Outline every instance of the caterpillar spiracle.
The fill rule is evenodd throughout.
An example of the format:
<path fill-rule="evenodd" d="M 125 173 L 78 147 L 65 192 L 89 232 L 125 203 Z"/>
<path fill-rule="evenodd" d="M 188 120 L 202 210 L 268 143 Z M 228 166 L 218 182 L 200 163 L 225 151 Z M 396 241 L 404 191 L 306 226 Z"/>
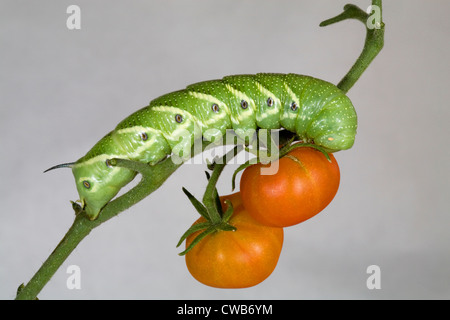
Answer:
<path fill-rule="evenodd" d="M 136 173 L 122 167 L 113 167 L 108 164 L 108 159 L 117 158 L 139 161 L 154 165 L 172 153 L 179 140 L 180 129 L 191 135 L 187 140 L 190 147 L 198 139 L 213 139 L 206 132 L 217 132 L 217 135 L 224 135 L 227 129 L 232 129 L 238 134 L 247 130 L 283 128 L 297 134 L 303 141 L 312 142 L 332 152 L 350 148 L 354 143 L 357 126 L 357 118 L 355 110 L 350 100 L 341 90 L 331 83 L 308 76 L 292 74 L 260 73 L 255 75 L 237 75 L 227 76 L 221 79 L 201 82 L 190 85 L 185 89 L 163 95 L 151 101 L 149 105 L 133 113 L 118 124 L 115 129 L 98 141 L 87 154 L 75 162 L 61 164 L 47 170 L 63 167 L 72 167 L 81 204 L 90 219 L 95 219 L 101 210 L 119 191 L 123 187 L 134 179 Z"/>

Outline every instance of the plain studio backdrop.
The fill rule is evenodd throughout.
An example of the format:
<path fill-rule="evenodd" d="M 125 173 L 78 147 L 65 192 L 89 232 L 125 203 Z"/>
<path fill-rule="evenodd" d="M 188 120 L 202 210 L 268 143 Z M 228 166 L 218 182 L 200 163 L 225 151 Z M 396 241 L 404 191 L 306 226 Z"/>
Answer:
<path fill-rule="evenodd" d="M 40 299 L 362 299 L 450 299 L 449 198 L 449 112 L 450 1 L 384 1 L 385 47 L 348 94 L 358 112 L 359 128 L 353 149 L 336 153 L 341 172 L 341 186 L 333 202 L 317 216 L 299 225 L 285 229 L 285 242 L 277 268 L 267 280 L 252 288 L 235 290 L 210 288 L 192 279 L 175 245 L 180 237 L 198 215 L 180 189 L 184 186 L 200 198 L 207 183 L 204 177 L 205 164 L 184 165 L 156 192 L 138 204 L 93 231 L 74 251 L 39 295 Z M 138 1 L 3 1 L 0 5 L 0 144 L 1 148 L 0 183 L 1 206 L 0 221 L 0 299 L 13 299 L 18 285 L 28 282 L 65 234 L 74 217 L 69 201 L 78 198 L 71 170 L 63 169 L 43 174 L 43 170 L 55 164 L 77 160 L 121 120 L 162 94 L 181 89 L 189 84 L 233 74 L 271 72 L 307 74 L 336 84 L 344 76 L 361 52 L 365 36 L 364 24 L 353 20 L 322 28 L 318 23 L 340 13 L 346 3 L 351 2 L 365 9 L 371 4 L 368 0 L 277 1 L 259 0 L 231 1 L 218 0 Z M 77 4 L 81 10 L 81 29 L 67 29 L 67 7 Z M 219 181 L 219 193 L 231 194 L 231 174 L 237 166 L 229 166 Z M 372 265 L 379 266 L 381 289 L 368 289 L 367 283 Z M 67 281 L 73 269 L 76 265 L 81 273 L 81 289 L 68 289 Z"/>

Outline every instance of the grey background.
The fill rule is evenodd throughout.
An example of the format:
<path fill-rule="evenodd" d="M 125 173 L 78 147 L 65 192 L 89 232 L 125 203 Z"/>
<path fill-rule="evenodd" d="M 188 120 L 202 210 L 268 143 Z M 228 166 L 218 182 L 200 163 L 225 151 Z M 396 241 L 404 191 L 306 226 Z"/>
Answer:
<path fill-rule="evenodd" d="M 359 128 L 355 147 L 336 154 L 342 177 L 338 195 L 322 213 L 305 223 L 285 229 L 285 244 L 276 270 L 266 281 L 255 287 L 237 290 L 215 289 L 204 286 L 191 277 L 175 246 L 179 237 L 197 217 L 181 190 L 183 185 L 200 198 L 205 185 L 203 165 L 185 165 L 154 194 L 94 231 L 75 250 L 40 294 L 41 299 L 356 299 L 450 299 L 449 216 L 449 103 L 450 1 L 384 1 L 384 19 L 387 25 L 384 49 L 349 93 L 359 115 Z M 365 35 L 364 27 L 357 21 L 347 21 L 324 29 L 318 26 L 321 21 L 340 13 L 346 1 L 263 1 L 259 0 L 237 1 L 0 1 L 0 144 L 1 148 L 0 183 L 0 299 L 12 299 L 19 284 L 28 281 L 64 235 L 74 218 L 69 202 L 78 198 L 70 169 L 43 174 L 43 170 L 53 165 L 78 159 L 99 139 L 125 117 L 161 94 L 180 89 L 191 83 L 239 73 L 274 72 L 308 74 L 337 84 L 359 55 Z M 67 8 L 72 3 L 81 7 L 81 30 L 66 29 Z M 381 268 L 381 290 L 368 290 L 366 268 L 374 263 Z M 67 270 L 72 263 L 81 267 L 81 290 L 67 290 Z M 220 181 L 219 193 L 230 194 L 230 166 Z M 350 1 L 366 9 L 370 1 Z"/>

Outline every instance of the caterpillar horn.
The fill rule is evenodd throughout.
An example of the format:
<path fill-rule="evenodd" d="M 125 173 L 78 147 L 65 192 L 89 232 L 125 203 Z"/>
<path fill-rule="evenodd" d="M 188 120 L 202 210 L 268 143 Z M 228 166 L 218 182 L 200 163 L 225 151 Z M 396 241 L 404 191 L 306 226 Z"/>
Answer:
<path fill-rule="evenodd" d="M 57 165 L 54 166 L 44 171 L 44 173 L 45 173 L 51 170 L 55 169 L 69 167 L 67 168 L 72 168 L 75 163 L 76 162 L 72 162 L 68 163 L 65 163 Z"/>

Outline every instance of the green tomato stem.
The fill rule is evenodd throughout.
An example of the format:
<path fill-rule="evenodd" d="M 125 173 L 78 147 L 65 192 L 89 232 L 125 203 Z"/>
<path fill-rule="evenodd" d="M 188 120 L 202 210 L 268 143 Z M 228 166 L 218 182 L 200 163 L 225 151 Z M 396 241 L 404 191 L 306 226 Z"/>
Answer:
<path fill-rule="evenodd" d="M 216 185 L 219 178 L 228 161 L 238 154 L 243 148 L 242 144 L 234 148 L 223 156 L 220 163 L 214 163 L 212 173 L 209 179 L 207 187 L 203 197 L 203 203 L 205 206 L 209 215 L 210 221 L 214 224 L 219 225 L 222 221 L 220 203 L 217 202 L 218 194 L 217 195 Z"/>
<path fill-rule="evenodd" d="M 356 6 L 349 4 L 344 7 L 344 12 L 333 18 L 323 21 L 319 26 L 326 26 L 341 21 L 349 19 L 355 19 L 365 24 L 366 28 L 366 37 L 363 49 L 356 61 L 348 72 L 337 85 L 344 93 L 348 92 L 358 80 L 370 64 L 382 49 L 384 45 L 384 39 L 385 25 L 382 19 L 382 0 L 372 0 L 372 6 L 377 6 L 379 9 L 379 25 L 369 27 L 368 20 L 371 16 Z"/>

